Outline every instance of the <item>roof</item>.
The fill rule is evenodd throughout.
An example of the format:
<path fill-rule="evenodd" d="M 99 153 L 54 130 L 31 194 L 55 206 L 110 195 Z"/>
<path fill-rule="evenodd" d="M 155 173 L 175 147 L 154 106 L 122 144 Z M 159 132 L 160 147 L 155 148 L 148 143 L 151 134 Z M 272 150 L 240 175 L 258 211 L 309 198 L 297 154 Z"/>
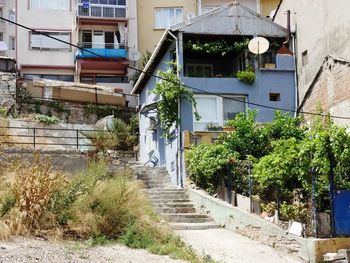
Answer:
<path fill-rule="evenodd" d="M 171 27 L 171 31 L 178 31 L 186 33 L 197 34 L 231 35 L 254 36 L 279 37 L 286 37 L 287 31 L 286 29 L 269 19 L 262 16 L 250 9 L 238 3 L 233 3 L 231 2 L 215 9 L 193 18 L 193 19 L 183 22 Z"/>
<path fill-rule="evenodd" d="M 211 11 L 195 17 L 191 19 L 173 26 L 165 31 L 161 39 L 146 66 L 135 85 L 131 93 L 132 94 L 139 94 L 143 89 L 151 77 L 162 58 L 173 41 L 175 41 L 174 35 L 180 32 L 187 34 L 212 35 L 223 35 L 228 36 L 232 35 L 245 36 L 285 37 L 287 36 L 287 30 L 270 19 L 262 17 L 257 13 L 246 7 L 238 3 L 233 3 L 231 2 L 215 9 Z"/>

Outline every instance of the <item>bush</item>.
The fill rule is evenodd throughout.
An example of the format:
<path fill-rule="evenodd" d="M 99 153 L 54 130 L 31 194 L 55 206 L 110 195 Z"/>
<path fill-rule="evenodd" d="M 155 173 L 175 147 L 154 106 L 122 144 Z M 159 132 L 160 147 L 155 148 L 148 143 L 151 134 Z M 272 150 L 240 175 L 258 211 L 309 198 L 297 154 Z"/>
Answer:
<path fill-rule="evenodd" d="M 236 76 L 238 80 L 243 82 L 249 85 L 251 85 L 255 83 L 256 77 L 255 73 L 252 66 L 250 65 L 248 65 L 246 70 L 244 71 L 238 71 L 236 74 Z"/>
<path fill-rule="evenodd" d="M 108 150 L 115 149 L 118 144 L 118 141 L 114 134 L 110 133 L 110 132 L 99 129 L 100 130 L 92 131 L 87 131 L 81 132 L 85 137 L 91 141 L 92 147 L 96 152 L 105 152 Z"/>
<path fill-rule="evenodd" d="M 195 182 L 199 186 L 206 190 L 210 193 L 214 193 L 216 191 L 217 183 L 217 177 L 218 173 L 226 167 L 230 159 L 235 158 L 235 154 L 229 151 L 229 149 L 224 145 L 219 144 L 215 144 L 207 145 L 201 144 L 196 146 L 192 146 L 190 150 L 187 152 L 186 157 L 189 178 Z"/>
<path fill-rule="evenodd" d="M 303 223 L 307 223 L 308 217 L 308 209 L 303 205 L 294 205 L 296 204 L 289 205 L 285 202 L 282 203 L 280 210 L 280 216 L 282 220 L 287 221 L 294 220 L 292 221 L 297 221 Z"/>
<path fill-rule="evenodd" d="M 60 122 L 60 119 L 54 116 L 50 116 L 52 117 L 46 115 L 40 114 L 35 114 L 34 116 L 34 120 L 40 123 L 45 123 L 43 124 L 49 125 L 56 124 Z"/>

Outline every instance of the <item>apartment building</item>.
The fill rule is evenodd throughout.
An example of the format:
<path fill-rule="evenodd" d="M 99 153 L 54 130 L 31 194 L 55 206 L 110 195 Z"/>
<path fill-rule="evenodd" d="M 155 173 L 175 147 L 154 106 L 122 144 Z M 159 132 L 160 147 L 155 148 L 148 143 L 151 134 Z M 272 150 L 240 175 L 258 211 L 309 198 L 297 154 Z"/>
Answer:
<path fill-rule="evenodd" d="M 166 28 L 181 22 L 190 20 L 195 16 L 212 10 L 220 6 L 234 1 L 230 0 L 146 0 L 137 0 L 139 48 L 142 54 L 146 54 L 146 51 L 152 52 L 160 39 Z M 279 0 L 238 0 L 235 2 L 240 3 L 265 17 L 269 17 L 272 11 L 278 7 Z"/>
<path fill-rule="evenodd" d="M 0 24 L 0 38 L 3 31 L 3 38 L 8 40 L 7 46 L 16 50 L 7 50 L 2 54 L 15 58 L 21 75 L 30 78 L 35 77 L 66 81 L 71 81 L 117 87 L 127 93 L 132 89 L 128 79 L 128 65 L 135 62 L 129 60 L 129 53 L 138 51 L 137 30 L 136 0 L 19 0 L 2 0 L 3 6 L 0 1 L 2 12 L 8 14 L 10 19 L 16 19 L 18 23 L 83 48 L 86 50 L 79 49 L 31 31 L 5 23 Z"/>
<path fill-rule="evenodd" d="M 16 48 L 16 30 L 15 26 L 9 23 L 2 20 L 0 22 L 0 56 L 8 56 L 12 58 L 16 57 L 15 56 Z M 10 1 L 0 0 L 0 16 L 15 22 L 16 18 L 16 5 L 15 1 Z"/>

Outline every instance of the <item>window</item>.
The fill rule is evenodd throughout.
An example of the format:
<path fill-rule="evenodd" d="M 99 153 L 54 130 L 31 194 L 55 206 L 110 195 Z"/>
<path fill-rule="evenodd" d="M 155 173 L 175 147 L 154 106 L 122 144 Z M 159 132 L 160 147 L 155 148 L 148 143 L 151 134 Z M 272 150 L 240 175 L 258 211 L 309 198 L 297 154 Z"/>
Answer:
<path fill-rule="evenodd" d="M 3 38 L 3 32 L 0 32 L 0 41 L 4 41 Z"/>
<path fill-rule="evenodd" d="M 10 42 L 10 48 L 9 46 L 10 50 L 15 50 L 16 48 L 16 38 L 13 36 L 11 36 L 10 39 L 9 44 Z"/>
<path fill-rule="evenodd" d="M 24 74 L 24 78 L 30 80 L 34 78 L 46 79 L 51 80 L 57 80 L 61 81 L 74 82 L 74 76 L 72 75 L 42 75 Z"/>
<path fill-rule="evenodd" d="M 280 97 L 280 93 L 270 93 L 269 96 L 269 100 L 272 101 L 277 102 L 275 101 L 279 101 L 282 99 Z"/>
<path fill-rule="evenodd" d="M 125 6 L 126 4 L 126 0 L 80 0 L 79 2 L 81 3 L 88 2 L 92 4 L 96 4 L 111 5 L 121 5 Z"/>
<path fill-rule="evenodd" d="M 4 8 L 0 7 L 0 16 L 3 17 L 3 9 Z M 4 22 L 2 19 L 1 22 Z"/>
<path fill-rule="evenodd" d="M 188 63 L 190 64 L 186 64 L 186 75 L 189 77 L 213 77 L 213 65 L 209 64 L 192 64 Z"/>
<path fill-rule="evenodd" d="M 245 112 L 246 102 L 246 96 L 230 96 L 230 98 L 224 98 L 217 96 L 200 95 L 196 95 L 195 99 L 197 103 L 197 109 L 201 117 L 199 121 L 194 120 L 194 126 L 193 124 L 194 131 L 204 131 L 208 130 L 207 127 L 211 123 L 219 126 L 223 126 L 225 122 L 231 119 L 234 119 L 238 112 Z M 224 97 L 229 97 L 228 95 Z"/>
<path fill-rule="evenodd" d="M 31 0 L 31 8 L 34 9 L 43 9 L 48 10 L 46 9 L 53 10 L 70 10 L 70 0 Z"/>
<path fill-rule="evenodd" d="M 38 34 L 41 33 L 47 34 L 49 35 L 67 42 L 70 42 L 70 33 L 68 32 L 46 32 L 42 31 L 40 32 L 32 32 L 31 35 L 31 49 L 36 50 L 49 50 L 66 51 L 70 51 L 70 46 L 67 44 L 62 43 L 56 40 L 50 38 L 44 35 Z"/>
<path fill-rule="evenodd" d="M 16 15 L 15 11 L 11 10 L 9 10 L 9 20 L 13 22 L 17 21 L 16 20 Z"/>
<path fill-rule="evenodd" d="M 161 29 L 168 28 L 175 24 L 183 22 L 183 9 L 181 8 L 156 8 L 155 11 L 155 28 L 157 29 Z"/>

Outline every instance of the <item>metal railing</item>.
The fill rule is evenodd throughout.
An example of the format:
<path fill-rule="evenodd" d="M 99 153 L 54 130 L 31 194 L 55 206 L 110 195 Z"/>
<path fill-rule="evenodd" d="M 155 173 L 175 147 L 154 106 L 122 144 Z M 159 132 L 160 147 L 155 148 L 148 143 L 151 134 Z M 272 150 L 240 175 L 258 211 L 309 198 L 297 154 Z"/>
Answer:
<path fill-rule="evenodd" d="M 110 5 L 94 4 L 90 4 L 88 8 L 84 8 L 82 3 L 79 3 L 77 8 L 78 16 L 92 17 L 103 18 L 126 18 L 127 16 L 127 10 L 126 6 L 120 5 Z"/>
<path fill-rule="evenodd" d="M 81 150 L 82 148 L 86 148 L 83 150 L 88 150 L 87 146 L 88 147 L 93 147 L 91 140 L 84 136 L 83 132 L 96 132 L 99 130 L 92 130 L 60 128 L 54 128 L 20 127 L 0 127 L 0 136 L 2 139 L 0 143 L 10 145 L 24 145 L 31 146 L 35 148 L 39 146 L 62 146 L 74 148 Z M 106 134 L 109 132 L 105 130 Z M 9 134 L 5 133 L 9 131 Z"/>
<path fill-rule="evenodd" d="M 124 44 L 112 43 L 103 43 L 85 42 L 81 42 L 83 43 L 79 43 L 79 46 L 83 48 L 90 48 L 107 49 L 119 49 L 124 46 L 122 45 Z"/>

